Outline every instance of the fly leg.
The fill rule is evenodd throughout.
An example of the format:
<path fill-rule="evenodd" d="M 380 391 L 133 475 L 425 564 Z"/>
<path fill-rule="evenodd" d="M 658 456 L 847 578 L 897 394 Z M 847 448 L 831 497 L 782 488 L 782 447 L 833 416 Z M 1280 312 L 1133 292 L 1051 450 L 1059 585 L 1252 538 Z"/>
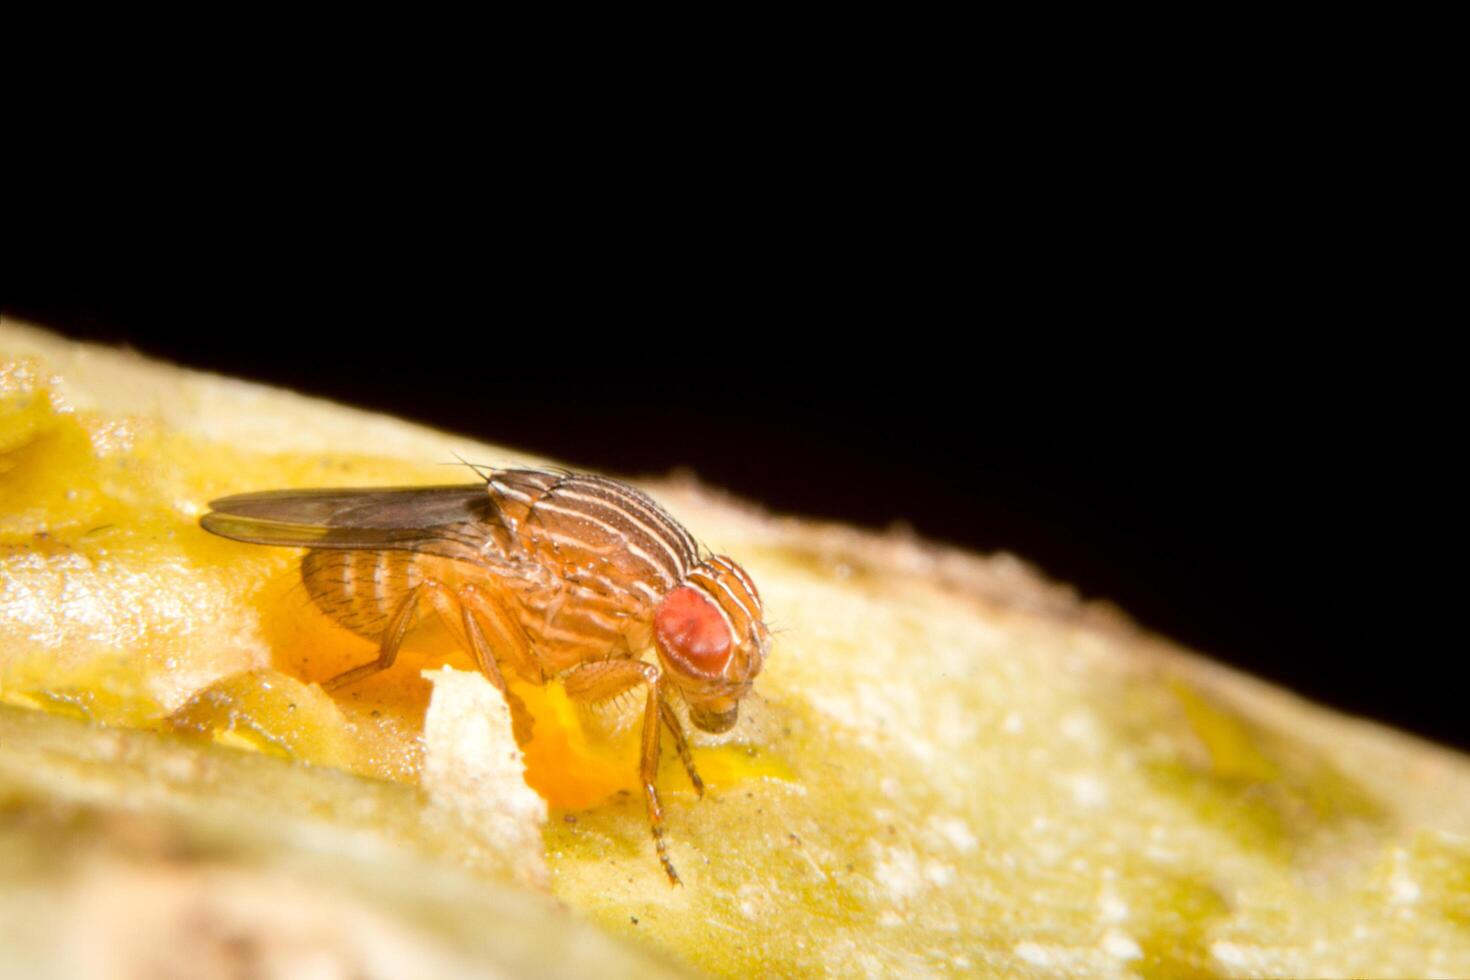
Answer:
<path fill-rule="evenodd" d="M 479 669 L 503 695 L 510 710 L 514 735 L 519 745 L 525 745 L 531 739 L 533 720 L 525 704 L 507 685 L 495 654 L 496 649 L 524 673 L 526 664 L 535 664 L 526 635 L 518 623 L 492 595 L 471 583 L 461 586 L 458 595 L 467 645 Z M 486 637 L 482 622 L 488 627 L 496 642 L 492 644 Z M 538 668 L 533 676 L 540 677 Z"/>
<path fill-rule="evenodd" d="M 463 585 L 453 596 L 447 586 L 435 579 L 425 579 L 405 596 L 393 613 L 384 631 L 377 660 L 350 669 L 322 683 L 322 687 L 329 692 L 357 682 L 391 667 L 407 633 L 415 621 L 421 600 L 427 600 L 473 657 L 477 667 L 503 695 L 511 712 L 513 730 L 519 744 L 525 744 L 530 739 L 532 720 L 524 702 L 508 688 L 481 623 L 486 621 L 499 646 L 521 663 L 531 660 L 528 643 L 523 632 L 497 601 L 472 584 Z M 464 630 L 462 635 L 455 627 L 457 623 Z"/>
<path fill-rule="evenodd" d="M 668 855 L 663 830 L 663 814 L 655 784 L 660 742 L 662 693 L 660 669 L 652 664 L 631 660 L 612 660 L 583 664 L 565 675 L 564 683 L 567 696 L 591 704 L 615 697 L 639 683 L 647 684 L 647 696 L 642 729 L 642 746 L 639 771 L 646 801 L 650 826 L 659 858 L 672 884 L 680 884 L 680 880 Z"/>
<path fill-rule="evenodd" d="M 704 785 L 697 771 L 680 722 L 676 713 L 667 699 L 660 699 L 660 714 L 672 737 L 680 759 L 698 796 L 702 798 L 704 791 Z"/>
<path fill-rule="evenodd" d="M 322 683 L 323 688 L 330 692 L 362 680 L 389 668 L 393 664 L 405 636 L 417 617 L 420 600 L 427 599 L 438 613 L 449 623 L 454 623 L 454 601 L 443 583 L 433 579 L 425 579 L 412 589 L 398 605 L 389 619 L 382 636 L 377 660 L 345 671 Z"/>

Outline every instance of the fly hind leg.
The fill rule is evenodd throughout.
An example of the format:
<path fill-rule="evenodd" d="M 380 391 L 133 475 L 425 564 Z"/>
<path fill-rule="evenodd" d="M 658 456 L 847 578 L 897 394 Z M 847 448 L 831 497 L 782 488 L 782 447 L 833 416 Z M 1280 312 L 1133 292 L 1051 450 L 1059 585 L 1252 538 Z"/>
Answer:
<path fill-rule="evenodd" d="M 384 630 L 377 660 L 345 671 L 324 682 L 322 687 L 330 692 L 365 679 L 391 667 L 406 635 L 416 620 L 421 601 L 427 601 L 473 658 L 477 667 L 503 695 L 511 712 L 513 731 L 519 744 L 525 744 L 531 736 L 532 720 L 524 702 L 507 687 L 494 651 L 498 647 L 519 666 L 532 660 L 524 633 L 498 602 L 472 584 L 465 584 L 453 595 L 445 584 L 435 579 L 425 579 L 408 593 L 395 609 Z M 487 639 L 482 623 L 487 624 L 495 641 L 494 645 Z"/>
<path fill-rule="evenodd" d="M 631 660 L 612 660 L 583 664 L 565 675 L 565 691 L 570 698 L 588 703 L 602 702 L 618 695 L 640 683 L 647 685 L 647 697 L 642 725 L 642 741 L 639 772 L 644 791 L 651 831 L 659 858 L 671 883 L 680 885 L 680 880 L 669 857 L 664 837 L 663 814 L 655 784 L 660 742 L 662 693 L 660 670 L 655 665 Z"/>
<path fill-rule="evenodd" d="M 374 675 L 391 667 L 395 660 L 404 639 L 417 617 L 420 602 L 426 599 L 446 622 L 452 624 L 455 620 L 455 604 L 446 586 L 434 579 L 424 579 L 403 598 L 390 617 L 381 638 L 378 657 L 375 661 L 347 670 L 321 683 L 324 690 L 331 692 Z"/>

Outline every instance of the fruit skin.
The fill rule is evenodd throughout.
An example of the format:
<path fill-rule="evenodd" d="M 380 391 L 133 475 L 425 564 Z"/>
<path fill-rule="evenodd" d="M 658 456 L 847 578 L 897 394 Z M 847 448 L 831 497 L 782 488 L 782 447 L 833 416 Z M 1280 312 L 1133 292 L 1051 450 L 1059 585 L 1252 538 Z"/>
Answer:
<path fill-rule="evenodd" d="M 660 779 L 683 829 L 675 853 L 687 885 L 669 890 L 644 849 L 640 808 L 610 787 L 565 786 L 544 832 L 555 895 L 588 919 L 709 973 L 905 973 L 1390 975 L 1470 975 L 1470 920 L 1463 897 L 1470 869 L 1470 766 L 1462 755 L 1334 713 L 1189 654 L 1042 579 L 1011 558 L 969 556 L 907 539 L 772 519 L 678 483 L 655 491 L 703 539 L 748 558 L 780 633 L 756 701 L 731 735 L 701 741 L 706 777 L 728 762 L 728 781 L 697 803 L 668 770 Z M 2 716 L 58 726 L 46 751 L 30 751 L 20 723 L 0 731 L 0 773 L 41 809 L 76 806 L 75 756 L 88 758 L 86 791 L 109 807 L 167 791 L 189 800 L 171 810 L 233 842 L 244 827 L 295 827 L 278 809 L 256 822 L 223 782 L 191 773 L 228 757 L 279 772 L 282 803 L 319 801 L 339 784 L 414 792 L 414 731 L 429 703 L 430 684 L 419 676 L 334 703 L 355 736 L 352 760 L 390 783 L 159 734 L 91 726 L 43 710 L 154 728 L 209 686 L 247 669 L 313 678 L 371 655 L 299 611 L 307 602 L 274 583 L 291 572 L 289 556 L 256 559 L 188 532 L 201 500 L 261 485 L 442 483 L 441 458 L 505 459 L 505 452 L 279 392 L 183 372 L 1 326 L 0 351 L 34 359 L 46 393 L 11 416 L 0 480 L 0 694 L 25 708 Z M 486 845 L 471 836 L 434 837 L 440 819 L 410 807 L 367 822 L 412 853 L 364 858 L 358 868 L 416 867 L 433 876 L 468 853 L 487 860 L 476 880 L 495 879 Z M 564 713 L 565 745 L 537 764 L 556 783 L 558 754 L 616 749 L 619 718 L 580 716 L 548 703 L 545 714 Z M 358 840 L 362 803 L 307 806 L 328 833 L 297 836 L 285 852 L 309 864 L 324 841 Z M 153 751 L 198 753 L 163 767 L 127 768 Z M 427 636 L 414 655 L 430 664 L 442 648 Z M 335 887 L 326 872 L 305 876 L 313 890 Z"/>

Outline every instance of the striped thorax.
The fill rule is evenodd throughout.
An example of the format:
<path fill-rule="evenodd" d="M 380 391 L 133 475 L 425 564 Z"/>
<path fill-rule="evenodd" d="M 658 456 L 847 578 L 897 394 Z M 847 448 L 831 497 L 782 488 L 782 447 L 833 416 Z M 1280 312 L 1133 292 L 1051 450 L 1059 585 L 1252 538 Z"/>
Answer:
<path fill-rule="evenodd" d="M 522 624 L 539 648 L 552 675 L 592 657 L 635 656 L 653 640 L 666 673 L 689 704 L 691 720 L 704 731 L 728 730 L 738 718 L 738 703 L 761 668 L 769 641 L 758 593 L 745 571 L 723 555 L 703 558 L 693 536 L 651 498 L 627 484 L 595 476 L 535 470 L 509 470 L 492 473 L 487 485 L 506 526 L 513 529 L 517 553 L 534 568 L 553 572 L 552 582 L 538 581 L 529 573 L 522 600 Z"/>

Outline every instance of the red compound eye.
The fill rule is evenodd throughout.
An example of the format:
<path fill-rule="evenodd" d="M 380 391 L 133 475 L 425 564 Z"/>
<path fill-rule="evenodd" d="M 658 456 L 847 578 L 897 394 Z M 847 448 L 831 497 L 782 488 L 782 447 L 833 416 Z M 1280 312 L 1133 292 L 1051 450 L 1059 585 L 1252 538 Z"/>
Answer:
<path fill-rule="evenodd" d="M 721 672 L 730 657 L 732 638 L 725 620 L 710 600 L 694 587 L 681 586 L 668 593 L 662 601 L 655 616 L 655 636 L 662 649 L 700 671 L 713 674 Z"/>

